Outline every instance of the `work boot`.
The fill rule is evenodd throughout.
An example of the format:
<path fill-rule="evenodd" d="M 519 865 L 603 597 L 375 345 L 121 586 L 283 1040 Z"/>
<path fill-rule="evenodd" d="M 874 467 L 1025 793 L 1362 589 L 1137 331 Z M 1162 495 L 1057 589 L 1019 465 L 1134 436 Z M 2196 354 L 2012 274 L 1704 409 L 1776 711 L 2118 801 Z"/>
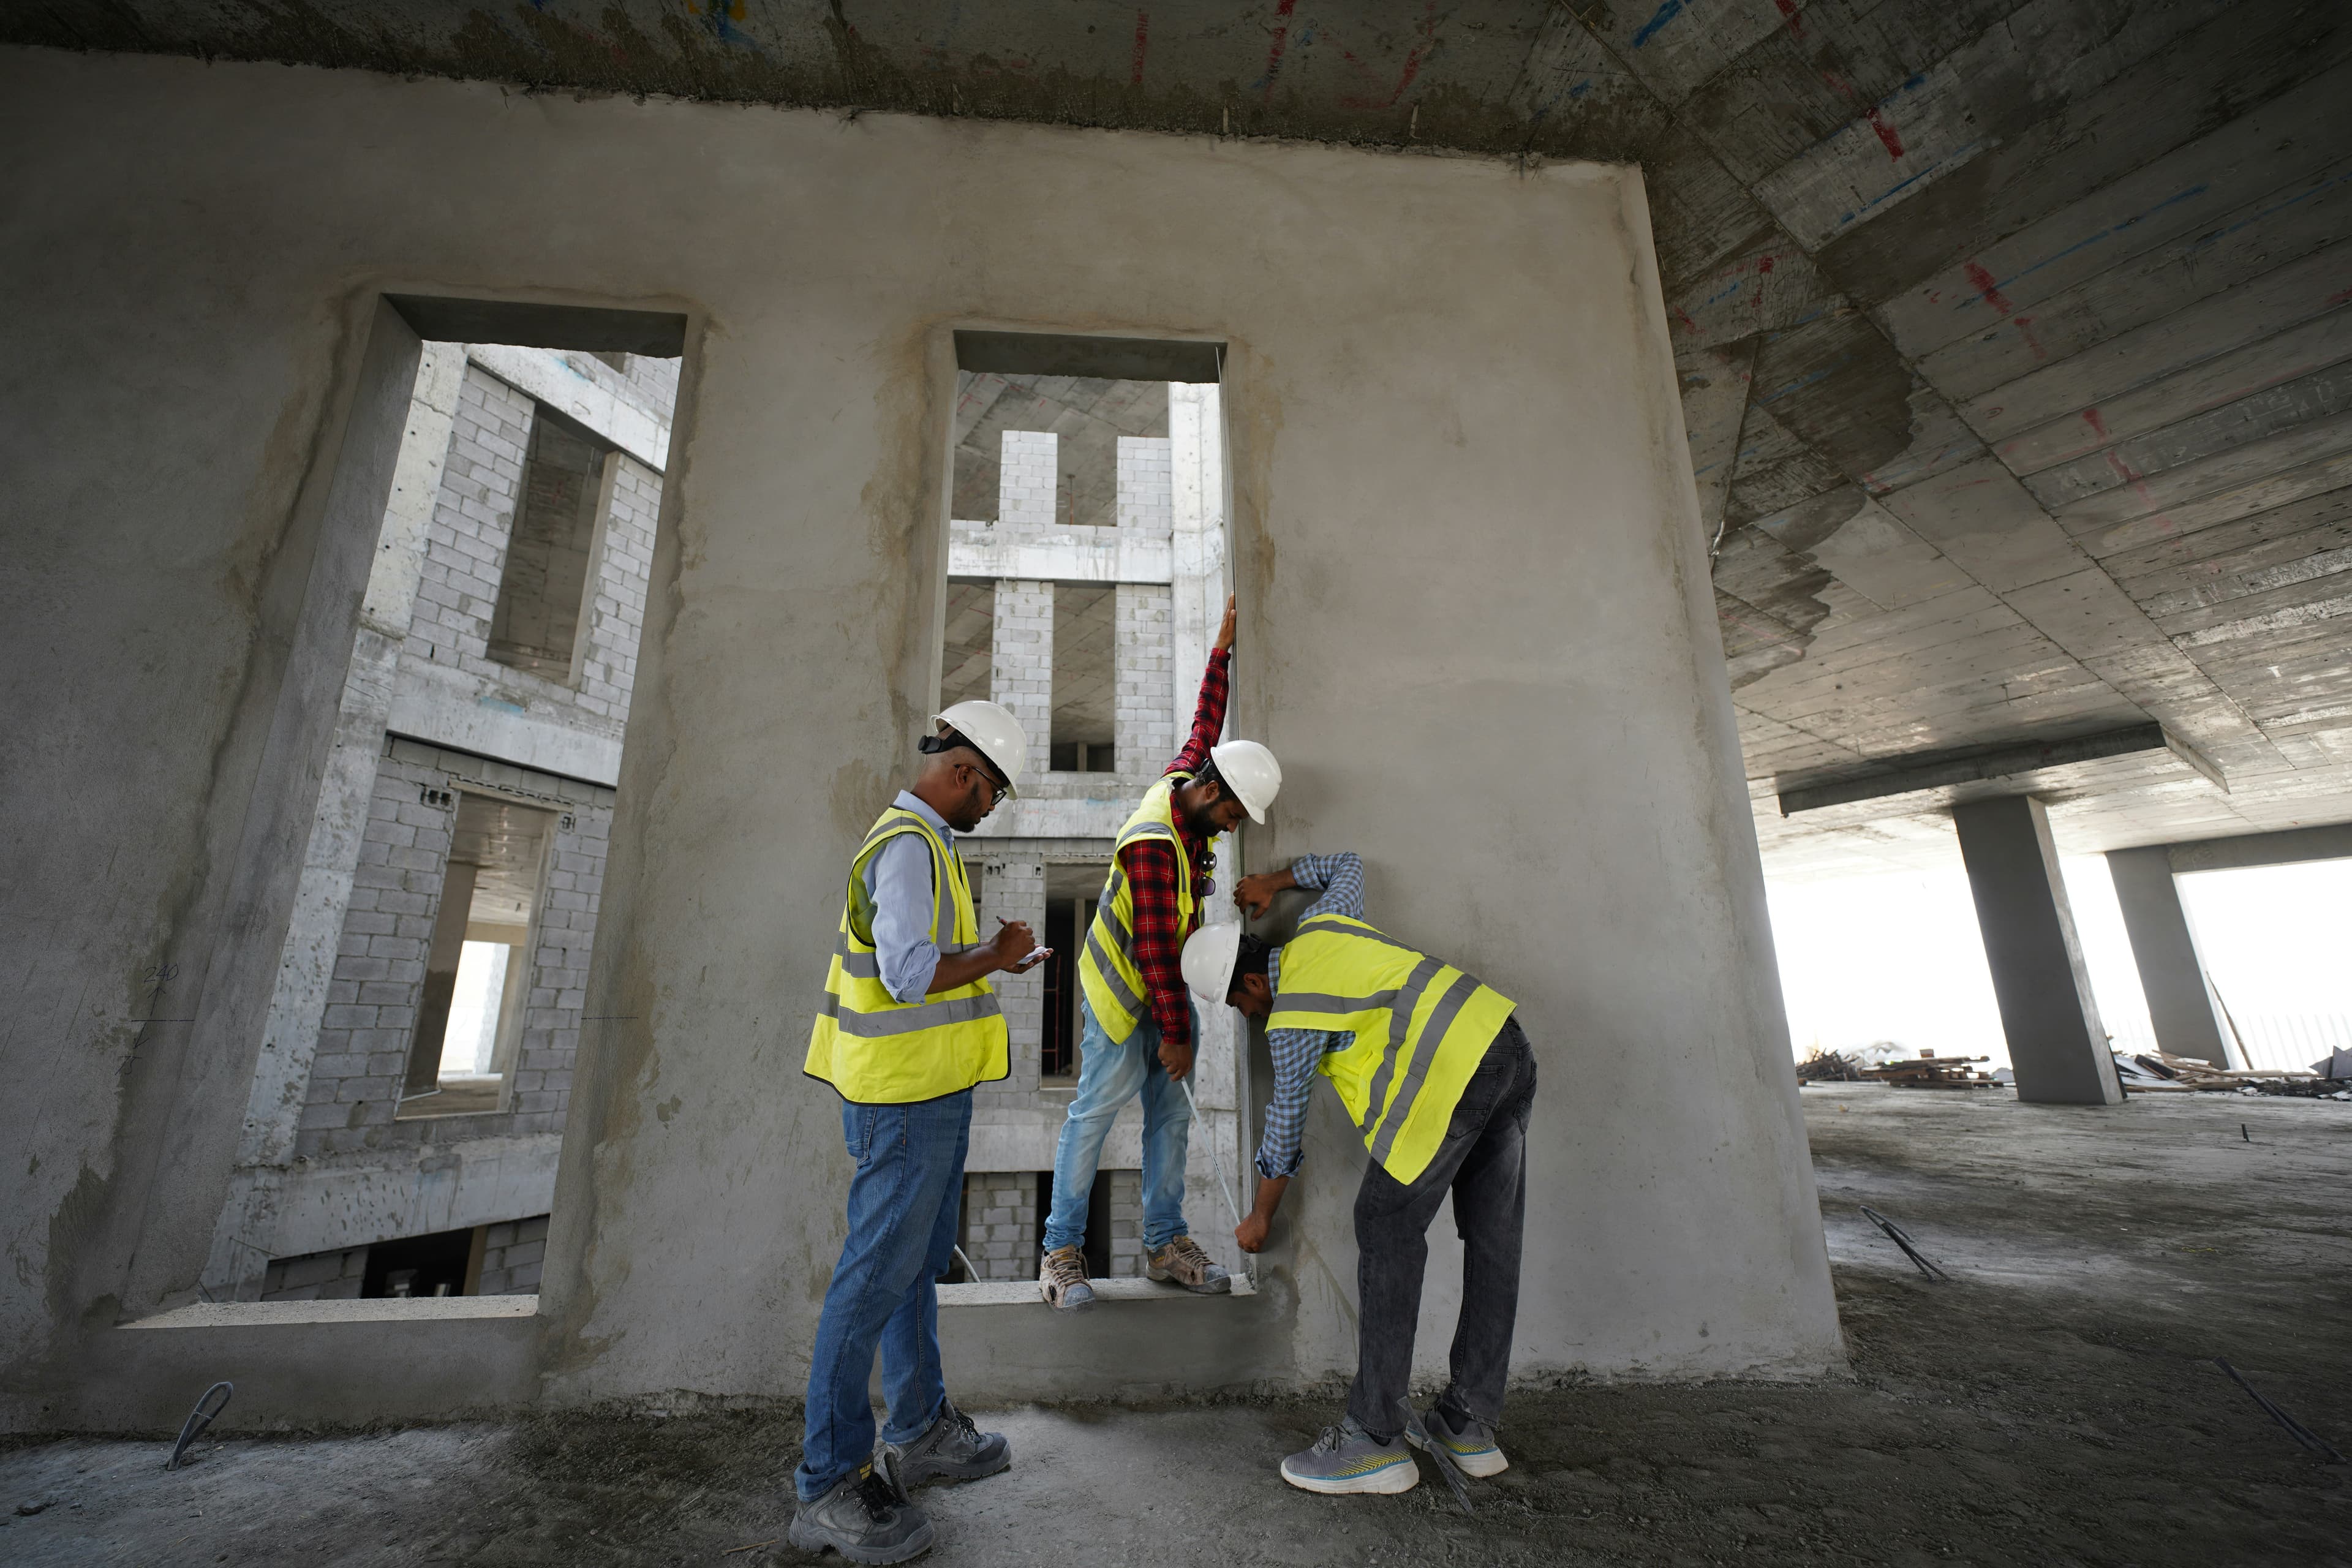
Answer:
<path fill-rule="evenodd" d="M 1213 1260 L 1188 1235 L 1180 1235 L 1161 1248 L 1148 1254 L 1147 1277 L 1155 1281 L 1171 1281 L 1194 1293 L 1223 1293 L 1231 1290 L 1231 1273 Z"/>
<path fill-rule="evenodd" d="M 1433 1444 L 1444 1449 L 1458 1468 L 1470 1477 L 1485 1478 L 1498 1474 L 1509 1467 L 1495 1438 L 1493 1429 L 1487 1423 L 1465 1415 L 1457 1421 L 1438 1405 L 1432 1409 L 1423 1423 Z"/>
<path fill-rule="evenodd" d="M 814 1553 L 831 1546 L 850 1562 L 865 1564 L 888 1564 L 905 1562 L 925 1552 L 933 1544 L 935 1531 L 924 1510 L 901 1499 L 870 1464 L 840 1481 L 817 1500 L 802 1501 L 787 1531 L 792 1545 Z"/>
<path fill-rule="evenodd" d="M 979 1479 L 1004 1469 L 1010 1463 L 1009 1441 L 1000 1434 L 979 1432 L 971 1419 L 944 1398 L 938 1417 L 923 1434 L 906 1445 L 882 1443 L 877 1462 L 900 1499 L 907 1498 L 914 1489 L 932 1480 L 963 1481 Z"/>
<path fill-rule="evenodd" d="M 1077 1246 L 1074 1245 L 1046 1253 L 1041 1260 L 1040 1281 L 1042 1299 L 1057 1310 L 1073 1311 L 1089 1309 L 1096 1300 L 1089 1282 L 1085 1259 Z"/>
<path fill-rule="evenodd" d="M 1280 1475 L 1288 1483 L 1302 1489 L 1326 1494 L 1400 1493 L 1414 1489 L 1421 1476 L 1407 1442 L 1400 1436 L 1383 1443 L 1370 1436 L 1349 1416 L 1339 1426 L 1327 1428 L 1311 1447 L 1281 1461 Z"/>

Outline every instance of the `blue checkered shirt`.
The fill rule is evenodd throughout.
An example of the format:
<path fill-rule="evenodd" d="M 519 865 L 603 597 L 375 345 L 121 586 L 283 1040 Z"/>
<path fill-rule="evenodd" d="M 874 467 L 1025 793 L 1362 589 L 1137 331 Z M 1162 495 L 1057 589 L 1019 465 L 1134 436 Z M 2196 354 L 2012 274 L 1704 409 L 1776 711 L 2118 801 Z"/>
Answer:
<path fill-rule="evenodd" d="M 1348 1048 L 1354 1041 L 1354 1032 L 1282 1028 L 1268 1030 L 1267 1038 L 1276 1080 L 1267 1108 L 1255 1166 L 1262 1176 L 1273 1178 L 1291 1176 L 1301 1163 L 1303 1124 L 1318 1064 L 1325 1054 Z M 1301 915 L 1301 920 L 1328 913 L 1363 919 L 1363 882 L 1360 860 L 1353 852 L 1301 856 L 1294 858 L 1289 868 L 1297 884 L 1303 889 L 1321 889 L 1323 896 Z M 1278 989 L 1281 949 L 1268 954 L 1267 982 Z"/>

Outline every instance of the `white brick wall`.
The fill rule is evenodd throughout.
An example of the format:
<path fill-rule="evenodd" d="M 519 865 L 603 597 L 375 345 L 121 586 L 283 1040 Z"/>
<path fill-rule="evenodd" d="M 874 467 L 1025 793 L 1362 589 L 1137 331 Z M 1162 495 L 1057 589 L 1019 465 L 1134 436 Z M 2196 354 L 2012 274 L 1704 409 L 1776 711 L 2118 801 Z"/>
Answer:
<path fill-rule="evenodd" d="M 1109 1275 L 1114 1278 L 1140 1277 L 1145 1273 L 1145 1259 L 1141 1238 L 1140 1171 L 1117 1170 L 1110 1172 L 1110 1210 Z"/>
<path fill-rule="evenodd" d="M 381 759 L 297 1139 L 297 1153 L 313 1156 L 412 1143 L 561 1131 L 566 1108 L 611 823 L 613 793 L 606 790 L 396 738 Z M 468 779 L 516 791 L 559 812 L 508 1111 L 495 1114 L 394 1121 L 394 1113 L 416 1025 L 427 948 L 446 873 L 457 793 Z M 445 794 L 448 803 L 422 799 L 426 790 Z"/>
<path fill-rule="evenodd" d="M 998 522 L 1050 525 L 1056 521 L 1058 479 L 1058 436 L 1049 432 L 1007 430 L 1002 433 Z"/>
<path fill-rule="evenodd" d="M 1013 712 L 1022 725 L 1029 745 L 1028 769 L 1042 774 L 1048 767 L 1052 722 L 1055 584 L 1006 579 L 996 583 L 992 637 L 992 699 Z"/>
<path fill-rule="evenodd" d="M 423 576 L 405 647 L 408 657 L 462 668 L 482 679 L 519 692 L 584 730 L 618 737 L 625 723 L 635 675 L 662 478 L 624 452 L 615 456 L 617 468 L 596 553 L 596 592 L 589 611 L 577 686 L 490 659 L 489 637 L 536 408 L 531 399 L 478 368 L 467 366 L 423 563 Z"/>
<path fill-rule="evenodd" d="M 358 1300 L 362 1289 L 369 1249 L 362 1247 L 270 1261 L 265 1273 L 260 1299 L 266 1300 Z"/>
<path fill-rule="evenodd" d="M 1043 965 L 1024 975 L 1001 973 L 991 978 L 1008 1026 L 1010 1070 L 1004 1081 L 979 1088 L 975 1105 L 1034 1103 L 1039 1080 L 1044 1005 L 1044 969 Z M 1027 921 L 1040 942 L 1045 939 L 1046 906 L 1045 864 L 1040 859 L 991 862 L 982 868 L 979 921 L 982 933 L 995 930 L 997 919 Z"/>
<path fill-rule="evenodd" d="M 961 1245 L 980 1280 L 1034 1279 L 1040 1226 L 1036 1205 L 1037 1179 L 1034 1173 L 967 1173 L 964 1179 L 963 1218 Z"/>
<path fill-rule="evenodd" d="M 483 1263 L 476 1294 L 484 1296 L 535 1293 L 540 1284 L 550 1216 L 541 1215 L 485 1227 Z"/>
<path fill-rule="evenodd" d="M 1171 590 L 1169 585 L 1121 584 L 1116 588 L 1115 666 L 1115 744 L 1121 769 L 1156 776 L 1178 749 Z"/>
<path fill-rule="evenodd" d="M 1173 528 L 1173 505 L 1171 443 L 1168 438 L 1119 437 L 1117 443 L 1117 525 L 1160 536 L 1171 535 Z"/>

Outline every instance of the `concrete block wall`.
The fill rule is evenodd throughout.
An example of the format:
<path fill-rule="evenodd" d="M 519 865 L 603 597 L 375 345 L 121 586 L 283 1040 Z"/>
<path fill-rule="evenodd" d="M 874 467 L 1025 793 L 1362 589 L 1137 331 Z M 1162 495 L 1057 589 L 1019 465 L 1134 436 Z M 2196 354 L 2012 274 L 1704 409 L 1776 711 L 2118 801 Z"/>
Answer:
<path fill-rule="evenodd" d="M 268 1266 L 259 1299 L 265 1300 L 356 1300 L 361 1297 L 370 1248 L 362 1247 L 273 1260 Z"/>
<path fill-rule="evenodd" d="M 1168 584 L 1118 584 L 1116 588 L 1114 640 L 1115 658 L 1115 741 L 1117 760 L 1121 772 L 1157 775 L 1177 751 L 1179 718 L 1175 710 L 1173 592 Z"/>
<path fill-rule="evenodd" d="M 623 732 L 634 682 L 662 478 L 625 453 L 616 455 L 617 471 L 597 551 L 597 588 L 582 637 L 586 639 L 577 685 L 513 668 L 489 658 L 489 637 L 537 406 L 530 398 L 475 365 L 467 365 L 422 566 L 423 577 L 404 652 L 409 658 L 463 669 L 486 682 L 520 693 L 583 729 L 617 737 Z"/>
<path fill-rule="evenodd" d="M 614 792 L 394 737 L 380 760 L 297 1139 L 297 1153 L 310 1156 L 413 1143 L 560 1131 L 566 1109 L 611 824 Z M 425 952 L 445 879 L 458 793 L 469 784 L 513 795 L 558 813 L 508 1110 L 455 1118 L 394 1121 L 423 988 Z"/>
<path fill-rule="evenodd" d="M 1000 973 L 992 978 L 1010 1034 L 1010 1074 L 1002 1083 L 982 1086 L 975 1098 L 976 1106 L 1034 1104 L 1039 1080 L 1044 1004 L 1043 967 L 1023 975 Z M 1040 941 L 1044 939 L 1046 907 L 1046 870 L 1043 860 L 1017 858 L 990 861 L 980 868 L 979 924 L 983 933 L 995 930 L 997 919 L 1028 921 Z"/>
<path fill-rule="evenodd" d="M 1055 433 L 1009 430 L 1002 433 L 998 521 L 1003 523 L 1051 525 L 1057 521 L 1058 463 L 1058 437 Z"/>
<path fill-rule="evenodd" d="M 538 1289 L 551 1215 L 544 1215 L 486 1226 L 481 1270 L 476 1293 L 483 1296 L 533 1293 Z"/>
<path fill-rule="evenodd" d="M 1114 1278 L 1139 1277 L 1145 1273 L 1140 1193 L 1141 1174 L 1139 1170 L 1117 1170 L 1110 1172 L 1110 1206 L 1109 1275 Z"/>
<path fill-rule="evenodd" d="M 1037 1177 L 1035 1173 L 965 1173 L 961 1246 L 980 1280 L 1004 1280 L 1034 1278 L 1042 1218 L 1037 1210 Z"/>
<path fill-rule="evenodd" d="M 1116 512 L 1118 527 L 1159 536 L 1169 536 L 1174 528 L 1172 442 L 1167 437 L 1119 437 L 1117 441 L 1117 484 Z"/>
<path fill-rule="evenodd" d="M 992 700 L 1010 710 L 1022 724 L 1029 747 L 1028 769 L 1033 775 L 1047 771 L 1052 726 L 1055 584 L 1005 579 L 996 583 L 992 637 Z"/>

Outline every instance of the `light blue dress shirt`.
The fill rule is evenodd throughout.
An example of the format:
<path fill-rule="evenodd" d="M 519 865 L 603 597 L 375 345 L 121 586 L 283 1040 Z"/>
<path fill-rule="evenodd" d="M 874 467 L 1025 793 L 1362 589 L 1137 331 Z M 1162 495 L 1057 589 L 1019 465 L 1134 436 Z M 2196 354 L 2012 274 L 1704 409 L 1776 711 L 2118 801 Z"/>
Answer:
<path fill-rule="evenodd" d="M 881 981 L 894 999 L 905 1005 L 922 1001 L 929 992 L 941 952 L 930 937 L 935 892 L 929 847 L 917 836 L 910 833 L 895 837 L 866 862 L 862 877 L 874 903 L 872 931 Z M 950 852 L 954 853 L 955 834 L 934 810 L 909 792 L 901 791 L 892 804 L 919 816 L 929 824 Z"/>

